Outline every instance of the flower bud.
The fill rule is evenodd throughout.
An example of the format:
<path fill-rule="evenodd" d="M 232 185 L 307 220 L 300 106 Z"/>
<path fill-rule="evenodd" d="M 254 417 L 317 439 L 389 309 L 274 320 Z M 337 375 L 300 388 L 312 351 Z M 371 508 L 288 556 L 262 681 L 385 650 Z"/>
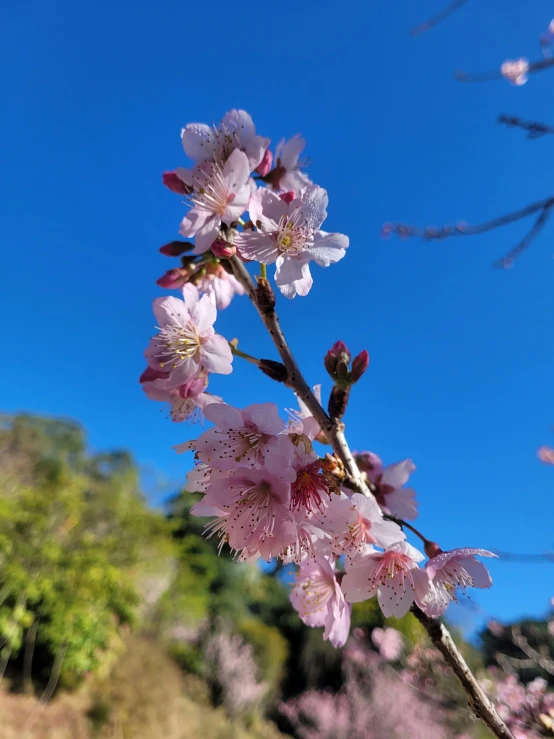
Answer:
<path fill-rule="evenodd" d="M 426 540 L 424 546 L 424 550 L 426 554 L 430 559 L 442 553 L 443 550 L 439 547 L 437 543 Z"/>
<path fill-rule="evenodd" d="M 273 159 L 273 155 L 269 148 L 267 148 L 262 159 L 260 163 L 256 169 L 256 173 L 263 177 L 264 177 L 270 172 L 272 165 Z"/>
<path fill-rule="evenodd" d="M 147 367 L 140 376 L 139 381 L 142 384 L 148 382 L 152 382 L 159 379 L 166 379 L 169 377 L 169 373 L 158 370 L 147 366 Z"/>
<path fill-rule="evenodd" d="M 327 353 L 324 359 L 324 364 L 327 371 L 333 380 L 339 380 L 337 379 L 345 380 L 348 376 L 348 364 L 350 361 L 350 353 L 345 344 L 341 341 L 337 341 Z"/>
<path fill-rule="evenodd" d="M 208 373 L 203 369 L 199 374 L 189 380 L 178 388 L 180 397 L 185 398 L 195 397 L 204 392 L 208 384 Z"/>
<path fill-rule="evenodd" d="M 351 382 L 354 383 L 358 381 L 368 368 L 369 364 L 369 355 L 366 349 L 361 352 L 353 360 L 352 365 L 352 369 L 350 375 Z"/>
<path fill-rule="evenodd" d="M 170 289 L 177 289 L 183 286 L 188 281 L 189 275 L 187 270 L 176 268 L 168 271 L 161 277 L 156 282 L 157 285 L 163 288 Z"/>
<path fill-rule="evenodd" d="M 167 256 L 175 257 L 181 256 L 182 254 L 191 250 L 194 248 L 194 245 L 188 242 L 172 241 L 160 247 L 159 252 Z"/>
<path fill-rule="evenodd" d="M 162 178 L 163 184 L 174 193 L 185 195 L 192 194 L 193 188 L 188 185 L 173 171 L 163 172 Z"/>
<path fill-rule="evenodd" d="M 258 365 L 261 370 L 272 379 L 281 382 L 285 382 L 288 376 L 287 368 L 280 362 L 267 359 L 260 359 Z"/>
<path fill-rule="evenodd" d="M 292 190 L 285 193 L 283 193 L 279 196 L 281 200 L 283 200 L 287 205 L 291 203 L 295 198 L 296 196 L 295 191 Z"/>
<path fill-rule="evenodd" d="M 211 246 L 211 250 L 216 257 L 223 258 L 229 258 L 236 255 L 236 247 L 229 242 L 218 238 L 213 243 Z"/>

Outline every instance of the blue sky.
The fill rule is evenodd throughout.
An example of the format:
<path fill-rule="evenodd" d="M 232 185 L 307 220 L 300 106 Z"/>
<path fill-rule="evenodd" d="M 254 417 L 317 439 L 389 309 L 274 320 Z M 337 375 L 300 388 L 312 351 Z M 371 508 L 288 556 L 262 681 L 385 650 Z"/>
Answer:
<path fill-rule="evenodd" d="M 520 133 L 494 123 L 500 112 L 554 123 L 553 73 L 538 74 L 523 89 L 501 82 L 477 85 L 455 83 L 452 71 L 496 68 L 505 58 L 540 56 L 538 38 L 551 20 L 551 2 L 470 2 L 435 31 L 411 40 L 407 29 L 441 7 L 439 0 L 389 2 L 302 0 L 295 5 L 254 1 L 201 3 L 100 0 L 94 4 L 29 1 L 4 7 L 0 59 L 4 70 L 0 194 L 3 209 L 0 221 L 4 361 L 0 366 L 4 409 L 72 416 L 87 427 L 92 448 L 130 447 L 157 487 L 156 500 L 183 481 L 188 461 L 174 455 L 171 446 L 193 436 L 195 428 L 171 424 L 159 407 L 142 396 L 137 379 L 143 367 L 142 353 L 153 328 L 151 300 L 162 293 L 154 281 L 170 264 L 157 247 L 176 237 L 184 206 L 161 185 L 161 171 L 186 164 L 179 137 L 181 126 L 192 121 L 216 121 L 232 106 L 248 109 L 261 133 L 277 140 L 301 132 L 306 136 L 311 178 L 329 191 L 327 230 L 347 232 L 352 243 L 345 260 L 326 270 L 314 267 L 315 286 L 307 298 L 278 303 L 283 326 L 310 383 L 326 382 L 321 360 L 327 348 L 340 337 L 355 351 L 368 348 L 372 367 L 355 390 L 346 424 L 352 447 L 373 449 L 389 463 L 410 456 L 418 466 L 413 481 L 420 497 L 420 528 L 445 548 L 467 545 L 535 553 L 554 547 L 554 470 L 537 461 L 536 448 L 554 440 L 553 248 L 552 226 L 511 271 L 494 271 L 490 265 L 525 232 L 525 223 L 478 238 L 430 244 L 379 238 L 381 224 L 389 219 L 427 224 L 484 220 L 549 194 L 554 138 L 530 142 Z M 544 611 L 554 591 L 553 567 L 494 563 L 495 588 L 474 598 L 484 610 L 503 618 Z M 272 400 L 284 407 L 294 404 L 289 392 L 238 360 L 231 378 L 215 378 L 210 388 L 235 405 Z M 276 356 L 246 298 L 239 298 L 218 319 L 218 330 L 257 356 Z"/>

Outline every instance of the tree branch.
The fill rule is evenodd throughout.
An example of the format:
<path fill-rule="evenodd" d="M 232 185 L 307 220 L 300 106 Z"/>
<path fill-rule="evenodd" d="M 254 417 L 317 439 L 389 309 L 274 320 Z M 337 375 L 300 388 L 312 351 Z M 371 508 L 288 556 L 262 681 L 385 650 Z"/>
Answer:
<path fill-rule="evenodd" d="M 503 75 L 500 69 L 482 73 L 467 73 L 462 71 L 458 71 L 455 73 L 455 77 L 458 81 L 467 82 L 483 82 L 502 79 Z M 526 74 L 531 74 L 542 71 L 554 65 L 554 58 L 540 59 L 539 61 L 530 63 Z"/>
<path fill-rule="evenodd" d="M 337 457 L 342 461 L 352 486 L 370 498 L 372 494 L 362 478 L 344 435 L 344 428 L 342 424 L 333 422 L 318 402 L 304 378 L 294 358 L 281 329 L 275 309 L 275 295 L 267 280 L 260 278 L 256 287 L 243 263 L 238 258 L 234 257 L 229 260 L 235 277 L 243 286 L 258 312 L 272 339 L 288 372 L 288 378 L 285 384 L 291 387 L 305 403 L 325 433 Z M 448 631 L 440 621 L 427 617 L 415 604 L 412 610 L 429 635 L 434 645 L 442 654 L 458 678 L 469 698 L 470 707 L 477 717 L 483 721 L 499 739 L 515 739 L 497 713 L 492 703 L 480 686 L 453 641 Z"/>
<path fill-rule="evenodd" d="M 452 2 L 436 14 L 420 25 L 412 28 L 409 32 L 411 36 L 415 36 L 420 35 L 425 32 L 438 25 L 466 3 L 469 0 L 452 0 Z"/>
<path fill-rule="evenodd" d="M 275 301 L 275 296 L 271 287 L 266 279 L 259 277 L 257 287 L 239 258 L 233 257 L 230 261 L 234 276 L 243 286 L 258 312 L 272 339 L 286 368 L 288 377 L 285 384 L 293 389 L 304 402 L 324 432 L 335 452 L 343 464 L 350 480 L 357 490 L 368 497 L 373 496 L 363 480 L 346 441 L 344 435 L 343 425 L 334 423 L 317 400 L 302 374 L 294 358 L 281 329 L 277 315 L 274 309 Z"/>
<path fill-rule="evenodd" d="M 513 735 L 498 714 L 493 704 L 475 678 L 453 640 L 449 632 L 439 620 L 430 618 L 414 605 L 411 610 L 425 629 L 434 645 L 441 653 L 459 680 L 469 699 L 469 707 L 478 718 L 482 720 L 495 736 L 501 739 L 514 739 Z"/>
<path fill-rule="evenodd" d="M 540 232 L 546 223 L 554 206 L 554 197 L 551 196 L 545 199 L 531 204 L 523 208 L 474 226 L 464 223 L 459 223 L 455 226 L 447 225 L 440 227 L 420 227 L 399 223 L 386 223 L 383 227 L 382 232 L 385 237 L 394 234 L 404 237 L 417 237 L 426 240 L 441 240 L 453 237 L 477 235 L 499 228 L 525 218 L 538 212 L 539 214 L 533 226 L 522 240 L 500 260 L 495 262 L 495 266 L 508 267 L 524 251 L 528 248 Z"/>
<path fill-rule="evenodd" d="M 546 134 L 554 134 L 554 127 L 539 122 L 525 121 L 517 117 L 501 114 L 498 119 L 498 123 L 511 127 L 519 128 L 527 132 L 527 138 L 534 140 Z"/>

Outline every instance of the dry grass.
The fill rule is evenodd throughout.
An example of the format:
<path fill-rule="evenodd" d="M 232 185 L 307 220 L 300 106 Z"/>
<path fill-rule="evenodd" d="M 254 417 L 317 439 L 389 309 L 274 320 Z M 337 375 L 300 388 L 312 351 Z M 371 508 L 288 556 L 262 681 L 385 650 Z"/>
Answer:
<path fill-rule="evenodd" d="M 89 723 L 86 717 L 86 704 L 80 696 L 63 696 L 42 708 L 37 705 L 37 699 L 31 697 L 0 692 L 0 739 L 90 739 Z"/>
<path fill-rule="evenodd" d="M 210 704 L 206 685 L 197 677 L 184 675 L 172 659 L 165 654 L 158 644 L 143 637 L 132 636 L 128 640 L 128 647 L 108 679 L 80 693 L 59 696 L 38 712 L 36 699 L 0 692 L 0 739 L 285 739 L 272 724 L 263 722 L 257 727 L 246 729 L 230 722 L 221 709 L 214 709 Z M 33 714 L 36 719 L 31 727 L 25 730 L 29 717 Z"/>

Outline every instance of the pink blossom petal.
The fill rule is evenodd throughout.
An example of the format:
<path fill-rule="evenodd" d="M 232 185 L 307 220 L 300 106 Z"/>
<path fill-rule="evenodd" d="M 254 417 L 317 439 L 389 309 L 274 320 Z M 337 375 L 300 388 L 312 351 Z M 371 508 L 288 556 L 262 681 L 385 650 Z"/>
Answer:
<path fill-rule="evenodd" d="M 203 344 L 202 351 L 202 365 L 208 372 L 222 374 L 230 374 L 232 371 L 232 353 L 228 343 L 221 335 L 214 334 Z"/>
<path fill-rule="evenodd" d="M 297 294 L 301 296 L 307 295 L 311 288 L 313 283 L 308 263 L 303 261 L 299 257 L 285 259 L 281 255 L 276 262 L 277 267 L 275 275 L 276 283 L 284 296 L 290 299 L 294 298 Z"/>

